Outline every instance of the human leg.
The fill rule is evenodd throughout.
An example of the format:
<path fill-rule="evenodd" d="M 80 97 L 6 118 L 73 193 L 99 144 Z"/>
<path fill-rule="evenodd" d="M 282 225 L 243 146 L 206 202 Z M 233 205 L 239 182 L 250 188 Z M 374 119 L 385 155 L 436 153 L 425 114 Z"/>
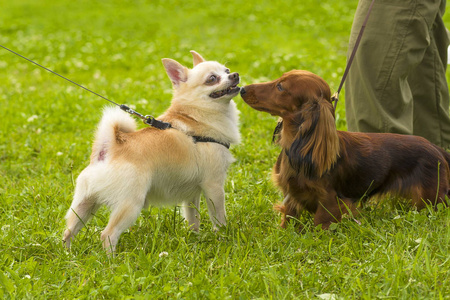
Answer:
<path fill-rule="evenodd" d="M 449 92 L 446 78 L 447 58 L 447 52 L 449 41 L 447 30 L 442 19 L 445 7 L 445 5 L 441 5 L 440 11 L 436 14 L 436 18 L 430 30 L 429 39 L 429 45 L 422 61 L 413 71 L 410 75 L 408 79 L 414 99 L 413 120 L 413 134 L 421 136 L 426 138 L 433 143 L 445 148 L 450 148 L 450 127 L 449 104 Z"/>
<path fill-rule="evenodd" d="M 417 67 L 423 59 L 429 45 L 428 37 L 430 28 L 440 7 L 439 1 L 428 1 L 424 4 L 417 1 L 394 0 L 390 1 L 378 0 L 375 4 L 359 48 L 357 52 L 345 86 L 346 90 L 346 113 L 349 131 L 378 132 L 392 132 L 406 134 L 413 134 L 413 96 L 408 79 L 409 73 Z M 371 0 L 363 0 L 359 2 L 352 30 L 349 51 L 351 51 Z"/>

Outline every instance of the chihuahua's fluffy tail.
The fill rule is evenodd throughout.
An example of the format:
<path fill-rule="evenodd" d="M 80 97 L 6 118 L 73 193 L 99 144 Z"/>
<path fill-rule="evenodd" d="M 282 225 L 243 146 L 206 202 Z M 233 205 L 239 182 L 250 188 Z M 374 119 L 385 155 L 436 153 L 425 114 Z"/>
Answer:
<path fill-rule="evenodd" d="M 128 132 L 132 132 L 136 131 L 136 123 L 134 119 L 129 115 L 118 107 L 106 107 L 103 112 L 103 116 L 99 124 L 97 129 L 96 138 L 101 138 L 105 137 L 114 138 L 115 134 L 115 131 Z"/>
<path fill-rule="evenodd" d="M 91 156 L 91 160 L 100 161 L 105 160 L 109 151 L 110 146 L 114 143 L 119 142 L 118 139 L 121 133 L 127 133 L 136 131 L 137 126 L 135 120 L 125 112 L 117 107 L 106 107 L 103 112 L 103 116 L 99 124 L 95 135 L 95 139 Z"/>

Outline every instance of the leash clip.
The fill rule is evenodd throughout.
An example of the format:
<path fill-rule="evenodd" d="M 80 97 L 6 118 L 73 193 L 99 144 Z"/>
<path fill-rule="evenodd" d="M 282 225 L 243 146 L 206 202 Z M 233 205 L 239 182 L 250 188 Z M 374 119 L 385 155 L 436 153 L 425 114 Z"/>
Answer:
<path fill-rule="evenodd" d="M 146 117 L 145 117 L 141 114 L 135 111 L 126 105 L 122 104 L 118 107 L 124 111 L 132 115 L 138 116 L 140 118 L 144 120 L 145 120 Z"/>
<path fill-rule="evenodd" d="M 339 96 L 337 92 L 335 93 L 331 96 L 331 101 L 334 101 L 332 102 L 338 101 Z"/>
<path fill-rule="evenodd" d="M 152 127 L 154 127 L 163 130 L 168 129 L 172 127 L 170 123 L 163 122 L 156 119 L 153 116 L 149 115 L 145 115 L 145 116 L 135 111 L 127 106 L 122 104 L 120 107 L 121 109 L 130 114 L 135 115 L 142 119 L 144 123 Z"/>
<path fill-rule="evenodd" d="M 165 130 L 173 127 L 170 125 L 172 124 L 165 122 L 155 119 L 153 116 L 149 115 L 146 115 L 144 120 L 142 121 L 146 124 L 152 127 L 159 128 L 157 129 Z"/>
<path fill-rule="evenodd" d="M 334 102 L 334 110 L 336 110 L 338 99 L 339 101 L 339 93 L 337 92 L 333 94 L 331 98 L 331 101 Z"/>
<path fill-rule="evenodd" d="M 153 126 L 153 124 L 156 120 L 153 116 L 149 115 L 145 115 L 145 118 L 143 120 L 144 123 L 150 126 Z"/>

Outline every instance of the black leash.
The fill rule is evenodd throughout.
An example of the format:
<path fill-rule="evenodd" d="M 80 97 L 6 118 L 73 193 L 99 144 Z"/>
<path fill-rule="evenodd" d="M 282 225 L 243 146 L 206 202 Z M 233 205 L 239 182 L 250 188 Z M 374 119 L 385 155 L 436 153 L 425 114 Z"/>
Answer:
<path fill-rule="evenodd" d="M 351 66 L 354 59 L 354 57 L 358 48 L 364 31 L 371 13 L 373 5 L 375 1 L 376 0 L 372 0 L 364 21 L 362 25 L 358 36 L 353 49 L 342 78 L 338 89 L 336 93 L 331 97 L 331 100 L 334 101 L 334 109 L 336 112 L 337 103 L 339 99 L 339 94 L 342 88 L 348 74 Z"/>
<path fill-rule="evenodd" d="M 78 86 L 91 93 L 119 107 L 124 111 L 132 115 L 134 115 L 142 119 L 144 123 L 153 127 L 160 129 L 166 129 L 171 128 L 171 124 L 157 120 L 151 115 L 143 115 L 135 111 L 126 105 L 117 103 L 89 89 L 61 75 L 39 64 L 8 48 L 0 44 L 0 47 L 38 66 L 53 74 L 58 76 L 73 84 Z"/>
<path fill-rule="evenodd" d="M 161 121 L 156 119 L 150 115 L 143 115 L 137 112 L 126 105 L 117 103 L 89 89 L 61 75 L 35 62 L 12 50 L 0 44 L 0 47 L 40 67 L 51 73 L 60 77 L 73 84 L 78 86 L 91 93 L 117 106 L 122 110 L 132 115 L 134 115 L 142 119 L 144 123 L 155 128 L 163 130 L 173 128 L 171 124 L 166 122 Z M 211 142 L 219 144 L 229 149 L 230 145 L 229 143 L 223 143 L 212 138 L 208 137 L 196 136 L 192 136 L 195 143 L 207 142 Z"/>

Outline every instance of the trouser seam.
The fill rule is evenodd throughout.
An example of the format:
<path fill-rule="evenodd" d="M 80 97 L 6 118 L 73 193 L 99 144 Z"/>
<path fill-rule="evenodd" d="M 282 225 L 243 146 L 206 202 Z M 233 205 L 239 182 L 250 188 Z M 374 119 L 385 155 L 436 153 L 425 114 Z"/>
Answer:
<path fill-rule="evenodd" d="M 414 1 L 414 7 L 412 8 L 409 20 L 406 26 L 402 36 L 400 45 L 396 53 L 390 66 L 389 71 L 387 74 L 387 78 L 385 81 L 383 86 L 380 91 L 380 96 L 379 100 L 381 104 L 382 103 L 382 99 L 384 99 L 387 87 L 391 79 L 394 68 L 397 62 L 399 56 L 401 52 L 404 47 L 405 42 L 408 32 L 411 23 L 413 19 L 413 17 L 417 12 L 417 1 L 418 0 Z M 382 118 L 383 130 L 385 132 L 389 132 L 389 124 L 390 124 L 389 120 L 384 114 L 380 114 L 381 118 Z"/>

